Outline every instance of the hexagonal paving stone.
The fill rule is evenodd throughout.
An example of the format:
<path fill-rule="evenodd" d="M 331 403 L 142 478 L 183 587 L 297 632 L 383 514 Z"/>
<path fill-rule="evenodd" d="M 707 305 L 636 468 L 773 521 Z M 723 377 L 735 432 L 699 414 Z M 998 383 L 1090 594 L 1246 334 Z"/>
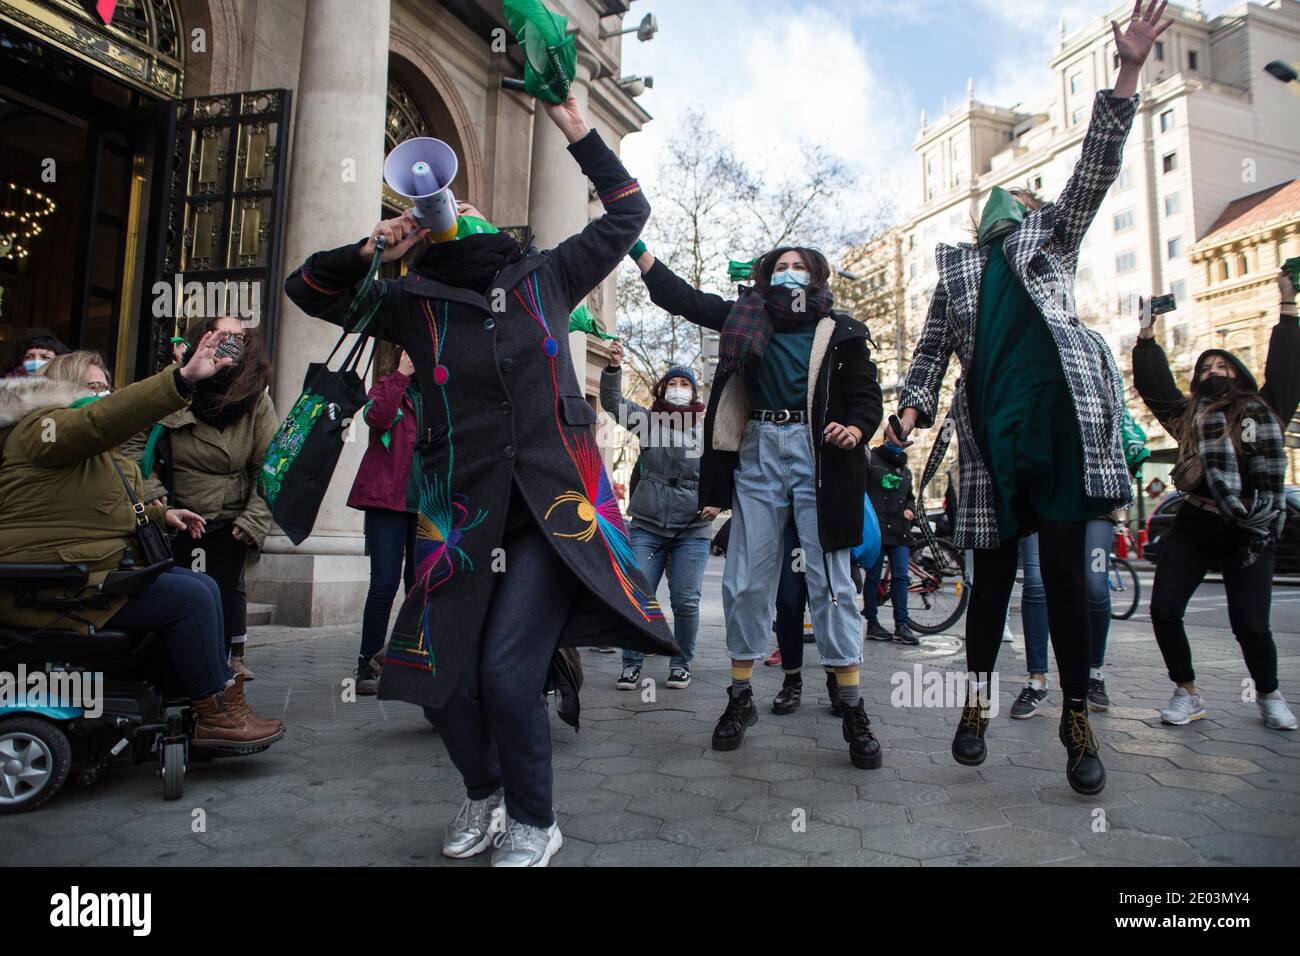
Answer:
<path fill-rule="evenodd" d="M 999 858 L 1008 863 L 1022 865 L 1036 865 L 1055 860 L 1065 859 L 1081 855 L 1082 851 L 1075 839 L 1064 834 L 1015 826 L 1008 826 L 971 831 L 966 835 L 976 850 L 986 855 Z"/>
<path fill-rule="evenodd" d="M 917 783 L 898 780 L 884 780 L 879 782 L 866 782 L 859 787 L 859 792 L 862 798 L 875 801 L 908 805 L 942 803 L 950 802 L 947 788 L 935 784 Z"/>
<path fill-rule="evenodd" d="M 770 786 L 768 782 L 752 778 L 742 777 L 715 777 L 711 778 L 694 779 L 688 778 L 683 788 L 684 792 L 727 799 L 732 799 L 764 795 L 769 792 Z"/>
<path fill-rule="evenodd" d="M 908 808 L 909 816 L 917 823 L 928 824 L 955 830 L 967 831 L 1007 825 L 1008 819 L 1002 810 L 994 806 L 986 804 L 938 804 Z"/>
<path fill-rule="evenodd" d="M 640 867 L 669 867 L 694 865 L 700 853 L 699 849 L 663 840 L 639 840 L 601 845 L 592 850 L 586 865 L 597 866 Z"/>
<path fill-rule="evenodd" d="M 806 821 L 806 829 L 798 831 L 792 829 L 792 822 L 764 824 L 759 828 L 759 843 L 806 855 L 862 848 L 861 833 L 855 829 L 826 824 L 810 819 Z"/>
<path fill-rule="evenodd" d="M 594 844 L 614 843 L 655 838 L 659 831 L 661 821 L 655 818 L 625 811 L 610 811 L 598 813 L 581 814 L 570 817 L 562 826 L 563 832 L 581 840 Z"/>
<path fill-rule="evenodd" d="M 809 866 L 824 867 L 915 867 L 920 865 L 918 860 L 864 849 L 849 849 L 809 855 L 808 860 Z"/>
<path fill-rule="evenodd" d="M 1280 840 L 1272 837 L 1238 833 L 1221 833 L 1200 837 L 1194 837 L 1187 840 L 1189 846 L 1207 860 L 1213 863 L 1252 866 L 1291 867 L 1300 866 L 1300 842 L 1293 840 Z"/>
<path fill-rule="evenodd" d="M 753 845 L 759 825 L 717 816 L 665 820 L 659 834 L 659 838 L 703 849 L 716 849 L 737 845 Z"/>
<path fill-rule="evenodd" d="M 683 778 L 675 777 L 653 772 L 622 774 L 607 777 L 602 785 L 604 789 L 631 795 L 674 792 L 682 790 L 686 782 Z"/>
<path fill-rule="evenodd" d="M 719 798 L 682 792 L 642 794 L 631 797 L 627 807 L 630 812 L 640 813 L 657 818 L 666 822 L 694 817 L 703 817 L 712 815 L 718 810 Z"/>
<path fill-rule="evenodd" d="M 1197 853 L 1183 840 L 1146 834 L 1117 828 L 1100 833 L 1090 833 L 1076 838 L 1085 851 L 1092 855 L 1107 857 L 1145 866 L 1166 866 L 1197 862 Z"/>
<path fill-rule="evenodd" d="M 706 849 L 701 852 L 695 865 L 701 867 L 771 867 L 802 866 L 807 863 L 806 857 L 801 854 L 769 846 L 759 845 L 737 845 L 719 849 Z"/>
<path fill-rule="evenodd" d="M 944 829 L 926 824 L 891 824 L 893 825 L 864 827 L 861 831 L 863 847 L 878 852 L 920 860 L 959 853 L 970 848 L 966 838 L 960 831 Z"/>

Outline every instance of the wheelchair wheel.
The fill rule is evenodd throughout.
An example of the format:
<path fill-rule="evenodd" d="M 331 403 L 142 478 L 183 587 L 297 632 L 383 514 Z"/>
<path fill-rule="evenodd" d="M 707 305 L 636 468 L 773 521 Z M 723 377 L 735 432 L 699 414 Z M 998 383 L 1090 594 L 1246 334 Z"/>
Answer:
<path fill-rule="evenodd" d="M 43 718 L 22 716 L 0 720 L 0 815 L 24 812 L 34 809 L 49 800 L 62 788 L 69 774 L 72 757 L 70 744 L 64 731 L 56 724 Z"/>
<path fill-rule="evenodd" d="M 176 742 L 164 742 L 161 747 L 160 758 L 160 772 L 163 782 L 163 794 L 165 800 L 175 800 L 183 797 L 186 766 L 186 744 L 182 741 Z"/>

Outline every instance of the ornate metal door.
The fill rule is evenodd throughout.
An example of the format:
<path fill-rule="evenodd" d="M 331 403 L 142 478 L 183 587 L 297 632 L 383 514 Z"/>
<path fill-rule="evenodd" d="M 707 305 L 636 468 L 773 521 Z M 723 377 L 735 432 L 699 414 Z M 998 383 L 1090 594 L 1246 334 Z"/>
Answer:
<path fill-rule="evenodd" d="M 161 368 L 171 360 L 170 337 L 183 333 L 189 318 L 221 313 L 260 323 L 269 350 L 274 349 L 282 244 L 290 91 L 281 89 L 198 97 L 177 102 L 173 143 L 156 276 L 169 287 L 170 308 L 156 309 L 150 346 L 155 367 Z"/>

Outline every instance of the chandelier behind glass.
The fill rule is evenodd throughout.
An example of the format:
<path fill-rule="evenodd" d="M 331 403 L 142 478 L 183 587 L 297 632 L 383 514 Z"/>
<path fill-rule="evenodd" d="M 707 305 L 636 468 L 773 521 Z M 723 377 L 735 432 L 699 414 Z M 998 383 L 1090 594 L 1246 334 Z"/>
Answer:
<path fill-rule="evenodd" d="M 0 184 L 0 258 L 23 259 L 30 253 L 30 242 L 44 231 L 43 221 L 55 212 L 56 204 L 51 198 L 30 188 L 9 182 Z"/>

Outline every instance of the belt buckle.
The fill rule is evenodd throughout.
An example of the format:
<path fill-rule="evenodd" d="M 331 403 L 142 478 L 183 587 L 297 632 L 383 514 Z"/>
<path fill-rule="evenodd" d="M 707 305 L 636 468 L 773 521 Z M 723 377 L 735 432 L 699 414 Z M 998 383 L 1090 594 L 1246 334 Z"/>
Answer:
<path fill-rule="evenodd" d="M 774 423 L 781 425 L 788 424 L 791 418 L 791 412 L 787 409 L 783 409 L 776 413 L 776 417 L 774 419 Z"/>

